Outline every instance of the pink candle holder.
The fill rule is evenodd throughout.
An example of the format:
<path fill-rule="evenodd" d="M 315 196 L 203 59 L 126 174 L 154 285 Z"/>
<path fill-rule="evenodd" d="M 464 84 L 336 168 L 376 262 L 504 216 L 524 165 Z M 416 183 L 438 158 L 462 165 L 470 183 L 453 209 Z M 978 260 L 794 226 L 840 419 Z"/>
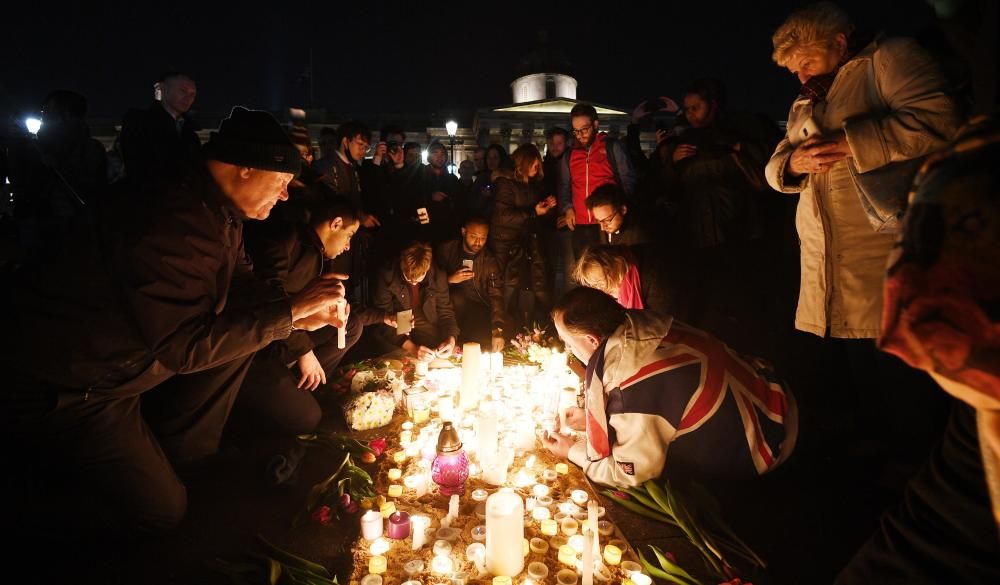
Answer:
<path fill-rule="evenodd" d="M 465 485 L 469 475 L 469 462 L 465 453 L 462 449 L 462 444 L 451 422 L 444 422 L 437 444 L 437 455 L 434 459 L 431 468 L 431 475 L 433 480 L 439 487 L 441 493 L 448 496 L 464 494 Z"/>

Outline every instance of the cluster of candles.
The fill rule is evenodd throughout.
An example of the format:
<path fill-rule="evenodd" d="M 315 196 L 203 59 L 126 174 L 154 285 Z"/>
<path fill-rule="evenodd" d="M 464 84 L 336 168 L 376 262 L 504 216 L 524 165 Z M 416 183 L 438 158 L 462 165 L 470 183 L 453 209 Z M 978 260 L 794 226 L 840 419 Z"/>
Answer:
<path fill-rule="evenodd" d="M 614 533 L 611 523 L 601 519 L 605 512 L 583 489 L 572 489 L 566 502 L 554 502 L 547 484 L 570 472 L 567 463 L 557 463 L 553 468 L 537 469 L 535 456 L 526 453 L 536 447 L 537 430 L 553 431 L 557 417 L 575 403 L 579 380 L 568 369 L 565 353 L 549 352 L 540 367 L 503 367 L 501 354 L 480 354 L 478 344 L 464 344 L 462 369 L 428 370 L 417 362 L 417 384 L 406 390 L 406 406 L 410 420 L 404 423 L 398 439 L 400 448 L 391 455 L 395 466 L 388 470 L 388 499 L 379 509 L 366 512 L 361 519 L 363 537 L 370 542 L 369 573 L 361 585 L 381 585 L 381 576 L 389 569 L 386 554 L 395 542 L 411 538 L 410 549 L 417 552 L 430 544 L 433 555 L 429 568 L 420 558 L 407 561 L 403 567 L 410 580 L 402 585 L 419 585 L 418 577 L 429 569 L 432 574 L 456 579 L 455 556 L 464 551 L 452 550 L 460 532 L 450 525 L 458 516 L 459 496 L 464 494 L 467 476 L 479 476 L 485 483 L 500 488 L 492 493 L 480 488 L 469 493 L 484 524 L 472 528 L 473 543 L 464 550 L 466 560 L 474 565 L 480 579 L 493 574 L 493 585 L 513 585 L 511 578 L 527 571 L 523 585 L 533 585 L 548 577 L 549 567 L 538 561 L 525 564 L 529 553 L 547 554 L 551 547 L 564 567 L 555 574 L 557 585 L 593 585 L 594 579 L 610 581 L 608 566 L 626 565 L 622 558 L 625 547 L 622 541 L 611 541 L 601 550 L 599 540 Z M 431 535 L 431 517 L 397 509 L 393 500 L 405 495 L 419 498 L 433 490 L 450 497 L 448 513 Z M 535 521 L 539 532 L 550 539 L 524 537 L 524 527 Z M 640 571 L 630 585 L 648 585 Z M 522 467 L 512 471 L 514 461 L 527 455 Z M 455 437 L 443 451 L 442 436 Z M 513 488 L 531 494 L 523 499 Z M 475 456 L 471 464 L 466 454 Z"/>

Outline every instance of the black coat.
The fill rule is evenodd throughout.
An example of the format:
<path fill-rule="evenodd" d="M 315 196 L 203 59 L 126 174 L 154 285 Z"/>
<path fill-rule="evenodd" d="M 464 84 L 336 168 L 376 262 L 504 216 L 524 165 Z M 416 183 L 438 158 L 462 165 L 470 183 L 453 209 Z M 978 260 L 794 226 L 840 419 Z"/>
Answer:
<path fill-rule="evenodd" d="M 538 292 L 545 290 L 546 276 L 545 260 L 542 254 L 539 236 L 539 221 L 534 207 L 544 196 L 542 183 L 538 182 L 525 183 L 504 177 L 497 179 L 496 196 L 496 207 L 493 215 L 490 235 L 493 249 L 503 268 L 507 285 L 532 290 Z"/>
<path fill-rule="evenodd" d="M 447 276 L 432 264 L 419 287 L 422 301 L 421 306 L 426 322 L 416 324 L 412 336 L 415 342 L 425 345 L 435 345 L 449 336 L 458 337 L 459 329 L 449 294 Z M 403 278 L 397 259 L 381 270 L 376 281 L 374 306 L 393 315 L 400 311 L 408 310 L 412 308 L 408 283 Z M 395 336 L 396 345 L 401 345 L 403 341 L 401 337 Z"/>
<path fill-rule="evenodd" d="M 141 110 L 129 110 L 123 119 L 120 137 L 120 144 L 126 176 L 129 180 L 144 184 L 179 179 L 198 164 L 201 143 L 196 133 L 197 127 L 194 121 L 185 115 L 182 128 L 179 134 L 174 119 L 159 102 L 154 102 L 149 108 Z"/>
<path fill-rule="evenodd" d="M 474 267 L 474 277 L 469 281 L 480 303 L 490 308 L 491 324 L 492 328 L 503 328 L 505 320 L 505 314 L 503 304 L 503 278 L 499 263 L 496 257 L 489 249 L 484 247 L 473 259 Z M 461 239 L 450 241 L 440 245 L 435 251 L 433 257 L 438 267 L 443 271 L 446 278 L 450 275 L 462 268 L 462 247 L 463 243 Z M 453 288 L 460 285 L 448 285 Z"/>
<path fill-rule="evenodd" d="M 243 246 L 243 217 L 223 195 L 203 167 L 174 187 L 156 191 L 152 206 L 129 193 L 76 224 L 74 236 L 58 262 L 25 267 L 18 275 L 14 296 L 15 335 L 20 339 L 18 362 L 22 374 L 59 387 L 127 395 L 145 392 L 176 373 L 198 372 L 243 357 L 291 333 L 291 310 L 288 301 L 253 277 Z"/>

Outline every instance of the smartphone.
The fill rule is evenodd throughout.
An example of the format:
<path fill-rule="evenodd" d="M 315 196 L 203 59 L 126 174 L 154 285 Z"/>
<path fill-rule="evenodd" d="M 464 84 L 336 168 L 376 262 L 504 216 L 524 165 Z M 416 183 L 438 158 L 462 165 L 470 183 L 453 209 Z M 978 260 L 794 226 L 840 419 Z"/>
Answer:
<path fill-rule="evenodd" d="M 469 270 L 473 270 L 473 265 L 474 263 L 472 259 L 466 259 L 462 261 L 463 266 L 469 269 Z"/>
<path fill-rule="evenodd" d="M 397 312 L 397 318 L 396 333 L 399 335 L 404 335 L 410 333 L 412 330 L 412 309 L 406 310 Z"/>
<path fill-rule="evenodd" d="M 417 208 L 417 216 L 420 224 L 429 224 L 430 222 L 429 216 L 428 212 L 426 208 Z"/>

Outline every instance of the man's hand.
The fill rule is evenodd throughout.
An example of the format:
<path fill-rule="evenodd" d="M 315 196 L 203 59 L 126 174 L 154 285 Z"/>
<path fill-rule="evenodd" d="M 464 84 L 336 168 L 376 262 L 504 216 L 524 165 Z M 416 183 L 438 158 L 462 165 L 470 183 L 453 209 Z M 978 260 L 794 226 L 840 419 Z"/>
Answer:
<path fill-rule="evenodd" d="M 327 382 L 326 375 L 319 361 L 312 350 L 297 360 L 301 375 L 297 388 L 310 391 L 313 391 L 321 385 Z"/>
<path fill-rule="evenodd" d="M 669 134 L 668 131 L 661 129 L 657 129 L 655 133 L 655 139 L 657 146 L 669 138 Z"/>
<path fill-rule="evenodd" d="M 381 226 L 379 219 L 375 215 L 364 213 L 362 213 L 362 224 L 364 228 L 372 229 L 375 227 Z"/>
<path fill-rule="evenodd" d="M 387 145 L 383 140 L 377 143 L 375 148 L 373 158 L 373 162 L 376 166 L 380 166 L 387 152 Z"/>
<path fill-rule="evenodd" d="M 434 350 L 438 357 L 445 359 L 451 356 L 456 344 L 456 339 L 454 336 L 450 336 Z"/>
<path fill-rule="evenodd" d="M 788 162 L 788 170 L 790 174 L 797 177 L 807 174 L 819 174 L 827 172 L 833 164 L 850 156 L 851 152 L 844 131 L 839 131 L 830 135 L 808 140 L 800 144 L 792 153 Z"/>
<path fill-rule="evenodd" d="M 416 344 L 413 340 L 408 339 L 403 342 L 402 348 L 407 354 L 415 357 L 420 360 L 429 361 L 436 357 L 435 352 L 426 346 Z"/>
<path fill-rule="evenodd" d="M 388 326 L 395 328 L 397 326 L 397 322 L 396 315 L 390 312 L 386 312 L 383 318 L 383 323 Z"/>
<path fill-rule="evenodd" d="M 555 197 L 550 195 L 537 203 L 535 206 L 536 215 L 541 216 L 546 214 L 550 210 L 556 206 L 556 201 Z"/>
<path fill-rule="evenodd" d="M 293 322 L 309 317 L 329 307 L 345 297 L 345 289 L 341 281 L 349 279 L 348 275 L 329 273 L 316 278 L 311 281 L 299 292 L 291 296 L 289 300 L 291 305 L 292 317 Z"/>
<path fill-rule="evenodd" d="M 566 227 L 573 231 L 575 230 L 575 211 L 571 208 L 564 212 L 565 223 Z"/>
<path fill-rule="evenodd" d="M 559 433 L 558 424 L 555 431 L 547 434 L 542 440 L 545 447 L 554 455 L 562 459 L 566 459 L 571 448 L 574 444 L 574 439 Z"/>
<path fill-rule="evenodd" d="M 448 197 L 447 193 L 441 191 L 437 191 L 431 194 L 431 199 L 436 202 L 442 202 Z"/>
<path fill-rule="evenodd" d="M 496 353 L 502 351 L 505 345 L 505 341 L 503 336 L 493 336 L 491 342 L 492 347 L 491 348 L 492 352 Z"/>
<path fill-rule="evenodd" d="M 578 431 L 586 431 L 586 413 L 584 409 L 579 407 L 571 407 L 566 410 L 566 423 L 569 428 Z"/>
<path fill-rule="evenodd" d="M 674 150 L 672 157 L 673 162 L 678 162 L 683 159 L 697 154 L 697 146 L 686 144 L 679 144 Z"/>
<path fill-rule="evenodd" d="M 464 266 L 449 276 L 448 280 L 449 284 L 459 284 L 469 280 L 474 277 L 474 272 L 466 266 Z"/>
<path fill-rule="evenodd" d="M 566 216 L 561 214 L 557 216 L 556 223 L 556 229 L 560 229 L 567 226 L 567 223 Z"/>

